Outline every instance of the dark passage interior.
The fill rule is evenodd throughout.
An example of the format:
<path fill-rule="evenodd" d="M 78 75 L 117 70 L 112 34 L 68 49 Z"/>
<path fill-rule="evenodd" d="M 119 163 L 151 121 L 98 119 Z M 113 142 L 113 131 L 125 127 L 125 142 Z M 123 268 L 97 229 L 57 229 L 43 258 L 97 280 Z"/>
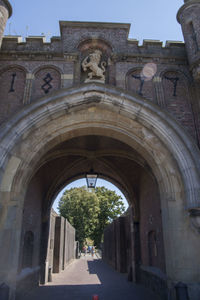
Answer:
<path fill-rule="evenodd" d="M 105 231 L 103 260 L 120 272 L 126 273 L 126 278 L 144 284 L 154 280 L 161 271 L 165 274 L 165 264 L 162 225 L 162 214 L 158 186 L 155 178 L 149 166 L 142 157 L 142 153 L 138 153 L 128 145 L 118 140 L 109 137 L 93 135 L 87 135 L 74 138 L 59 144 L 44 155 L 37 167 L 29 184 L 24 205 L 23 218 L 23 228 L 21 236 L 21 244 L 19 272 L 18 295 L 23 295 L 24 284 L 31 287 L 40 283 L 45 284 L 54 272 L 56 267 L 47 268 L 49 251 L 52 251 L 55 241 L 51 238 L 49 243 L 50 221 L 50 216 L 52 201 L 63 187 L 82 176 L 92 168 L 98 173 L 100 178 L 107 179 L 118 187 L 124 194 L 129 204 L 129 209 L 125 216 L 120 217 L 107 227 Z M 89 263 L 90 266 L 98 265 L 98 261 Z M 62 263 L 61 270 L 66 264 Z"/>

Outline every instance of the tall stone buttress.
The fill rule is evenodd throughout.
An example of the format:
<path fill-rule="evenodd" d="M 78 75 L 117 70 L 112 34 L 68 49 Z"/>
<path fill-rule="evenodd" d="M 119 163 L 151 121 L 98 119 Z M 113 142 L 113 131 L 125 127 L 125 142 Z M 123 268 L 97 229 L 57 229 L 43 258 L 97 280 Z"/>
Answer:
<path fill-rule="evenodd" d="M 8 18 L 12 15 L 12 7 L 8 0 L 0 0 L 0 47 L 1 49 L 2 40 L 4 32 Z"/>
<path fill-rule="evenodd" d="M 177 19 L 180 24 L 181 24 L 187 52 L 190 69 L 193 75 L 194 80 L 200 80 L 200 17 L 199 19 L 200 13 L 200 0 L 184 0 L 184 4 L 179 10 L 177 14 Z"/>

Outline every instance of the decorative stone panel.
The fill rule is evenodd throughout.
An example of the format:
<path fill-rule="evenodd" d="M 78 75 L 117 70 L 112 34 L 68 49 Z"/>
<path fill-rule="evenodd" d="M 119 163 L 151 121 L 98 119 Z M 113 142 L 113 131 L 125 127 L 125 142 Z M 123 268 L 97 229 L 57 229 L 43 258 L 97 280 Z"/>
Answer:
<path fill-rule="evenodd" d="M 19 110 L 23 105 L 23 99 L 25 86 L 26 76 L 25 71 L 20 68 L 16 67 L 12 67 L 6 70 L 5 70 L 0 73 L 0 108 L 1 106 L 0 113 L 0 123 L 1 123 L 9 118 L 9 116 Z"/>
<path fill-rule="evenodd" d="M 61 74 L 54 68 L 50 67 L 46 67 L 41 69 L 35 74 L 35 78 L 32 89 L 32 95 L 31 99 L 34 100 L 38 98 L 46 95 L 54 91 L 59 89 L 61 85 Z"/>
<path fill-rule="evenodd" d="M 152 74 L 148 75 L 143 73 L 144 69 L 143 67 L 143 69 L 139 69 L 132 71 L 127 74 L 127 80 L 126 78 L 127 85 L 127 89 L 135 92 L 141 96 L 153 102 L 156 102 L 155 92 L 153 84 L 153 78 Z"/>
<path fill-rule="evenodd" d="M 188 133 L 195 138 L 196 138 L 196 133 L 194 121 L 194 118 L 190 101 L 188 88 L 188 84 L 185 77 L 183 73 L 179 72 L 171 71 L 169 71 L 163 74 L 163 76 L 162 81 L 164 90 L 165 100 L 166 109 L 170 112 L 183 127 L 185 127 Z"/>

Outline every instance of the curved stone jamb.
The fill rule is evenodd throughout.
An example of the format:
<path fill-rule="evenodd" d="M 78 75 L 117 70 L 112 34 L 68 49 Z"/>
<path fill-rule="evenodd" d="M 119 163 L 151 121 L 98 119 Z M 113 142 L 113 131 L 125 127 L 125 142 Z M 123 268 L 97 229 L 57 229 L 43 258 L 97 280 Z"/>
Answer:
<path fill-rule="evenodd" d="M 153 104 L 137 95 L 126 93 L 122 90 L 112 87 L 95 83 L 91 83 L 68 89 L 63 89 L 45 97 L 27 106 L 6 124 L 0 131 L 0 190 L 1 194 L 0 239 L 2 245 L 7 238 L 9 232 L 12 245 L 16 250 L 9 262 L 9 251 L 0 250 L 0 263 L 1 267 L 0 278 L 6 274 L 8 282 L 13 282 L 17 269 L 19 250 L 19 238 L 21 229 L 24 195 L 31 177 L 34 173 L 42 156 L 55 146 L 62 142 L 74 137 L 88 135 L 98 135 L 109 136 L 128 144 L 144 158 L 151 168 L 157 180 L 160 192 L 167 275 L 172 280 L 193 281 L 198 280 L 200 259 L 198 250 L 200 246 L 199 236 L 189 228 L 189 217 L 186 210 L 200 208 L 199 198 L 200 184 L 200 152 L 194 143 L 172 117 Z"/>

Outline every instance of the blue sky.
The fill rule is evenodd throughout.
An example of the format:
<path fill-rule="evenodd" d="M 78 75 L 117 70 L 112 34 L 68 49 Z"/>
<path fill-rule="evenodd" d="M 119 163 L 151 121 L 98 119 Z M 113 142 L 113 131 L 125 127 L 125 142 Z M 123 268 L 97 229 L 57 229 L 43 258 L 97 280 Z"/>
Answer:
<path fill-rule="evenodd" d="M 66 189 L 74 188 L 75 187 L 86 186 L 86 179 L 80 179 L 75 181 L 70 184 L 59 193 L 56 198 L 53 204 L 53 207 L 56 212 L 58 212 L 57 207 L 58 207 L 58 203 L 63 194 Z M 104 186 L 110 190 L 117 192 L 115 193 L 121 196 L 123 201 L 126 208 L 128 207 L 128 204 L 124 196 L 118 188 L 109 182 L 102 179 L 97 179 L 97 184 L 95 185 L 99 187 Z"/>
<path fill-rule="evenodd" d="M 183 0 L 152 0 L 125 0 L 121 1 L 117 0 L 103 0 L 99 1 L 89 0 L 75 0 L 71 1 L 67 0 L 33 0 L 9 0 L 13 7 L 13 15 L 9 20 L 6 29 L 5 34 L 22 35 L 22 36 L 33 35 L 39 35 L 44 34 L 48 36 L 55 36 L 60 35 L 59 28 L 59 20 L 76 21 L 89 21 L 112 22 L 131 23 L 130 38 L 138 39 L 141 44 L 143 39 L 157 39 L 165 42 L 167 40 L 177 40 L 182 41 L 183 39 L 180 26 L 176 20 L 176 13 L 183 3 Z"/>

